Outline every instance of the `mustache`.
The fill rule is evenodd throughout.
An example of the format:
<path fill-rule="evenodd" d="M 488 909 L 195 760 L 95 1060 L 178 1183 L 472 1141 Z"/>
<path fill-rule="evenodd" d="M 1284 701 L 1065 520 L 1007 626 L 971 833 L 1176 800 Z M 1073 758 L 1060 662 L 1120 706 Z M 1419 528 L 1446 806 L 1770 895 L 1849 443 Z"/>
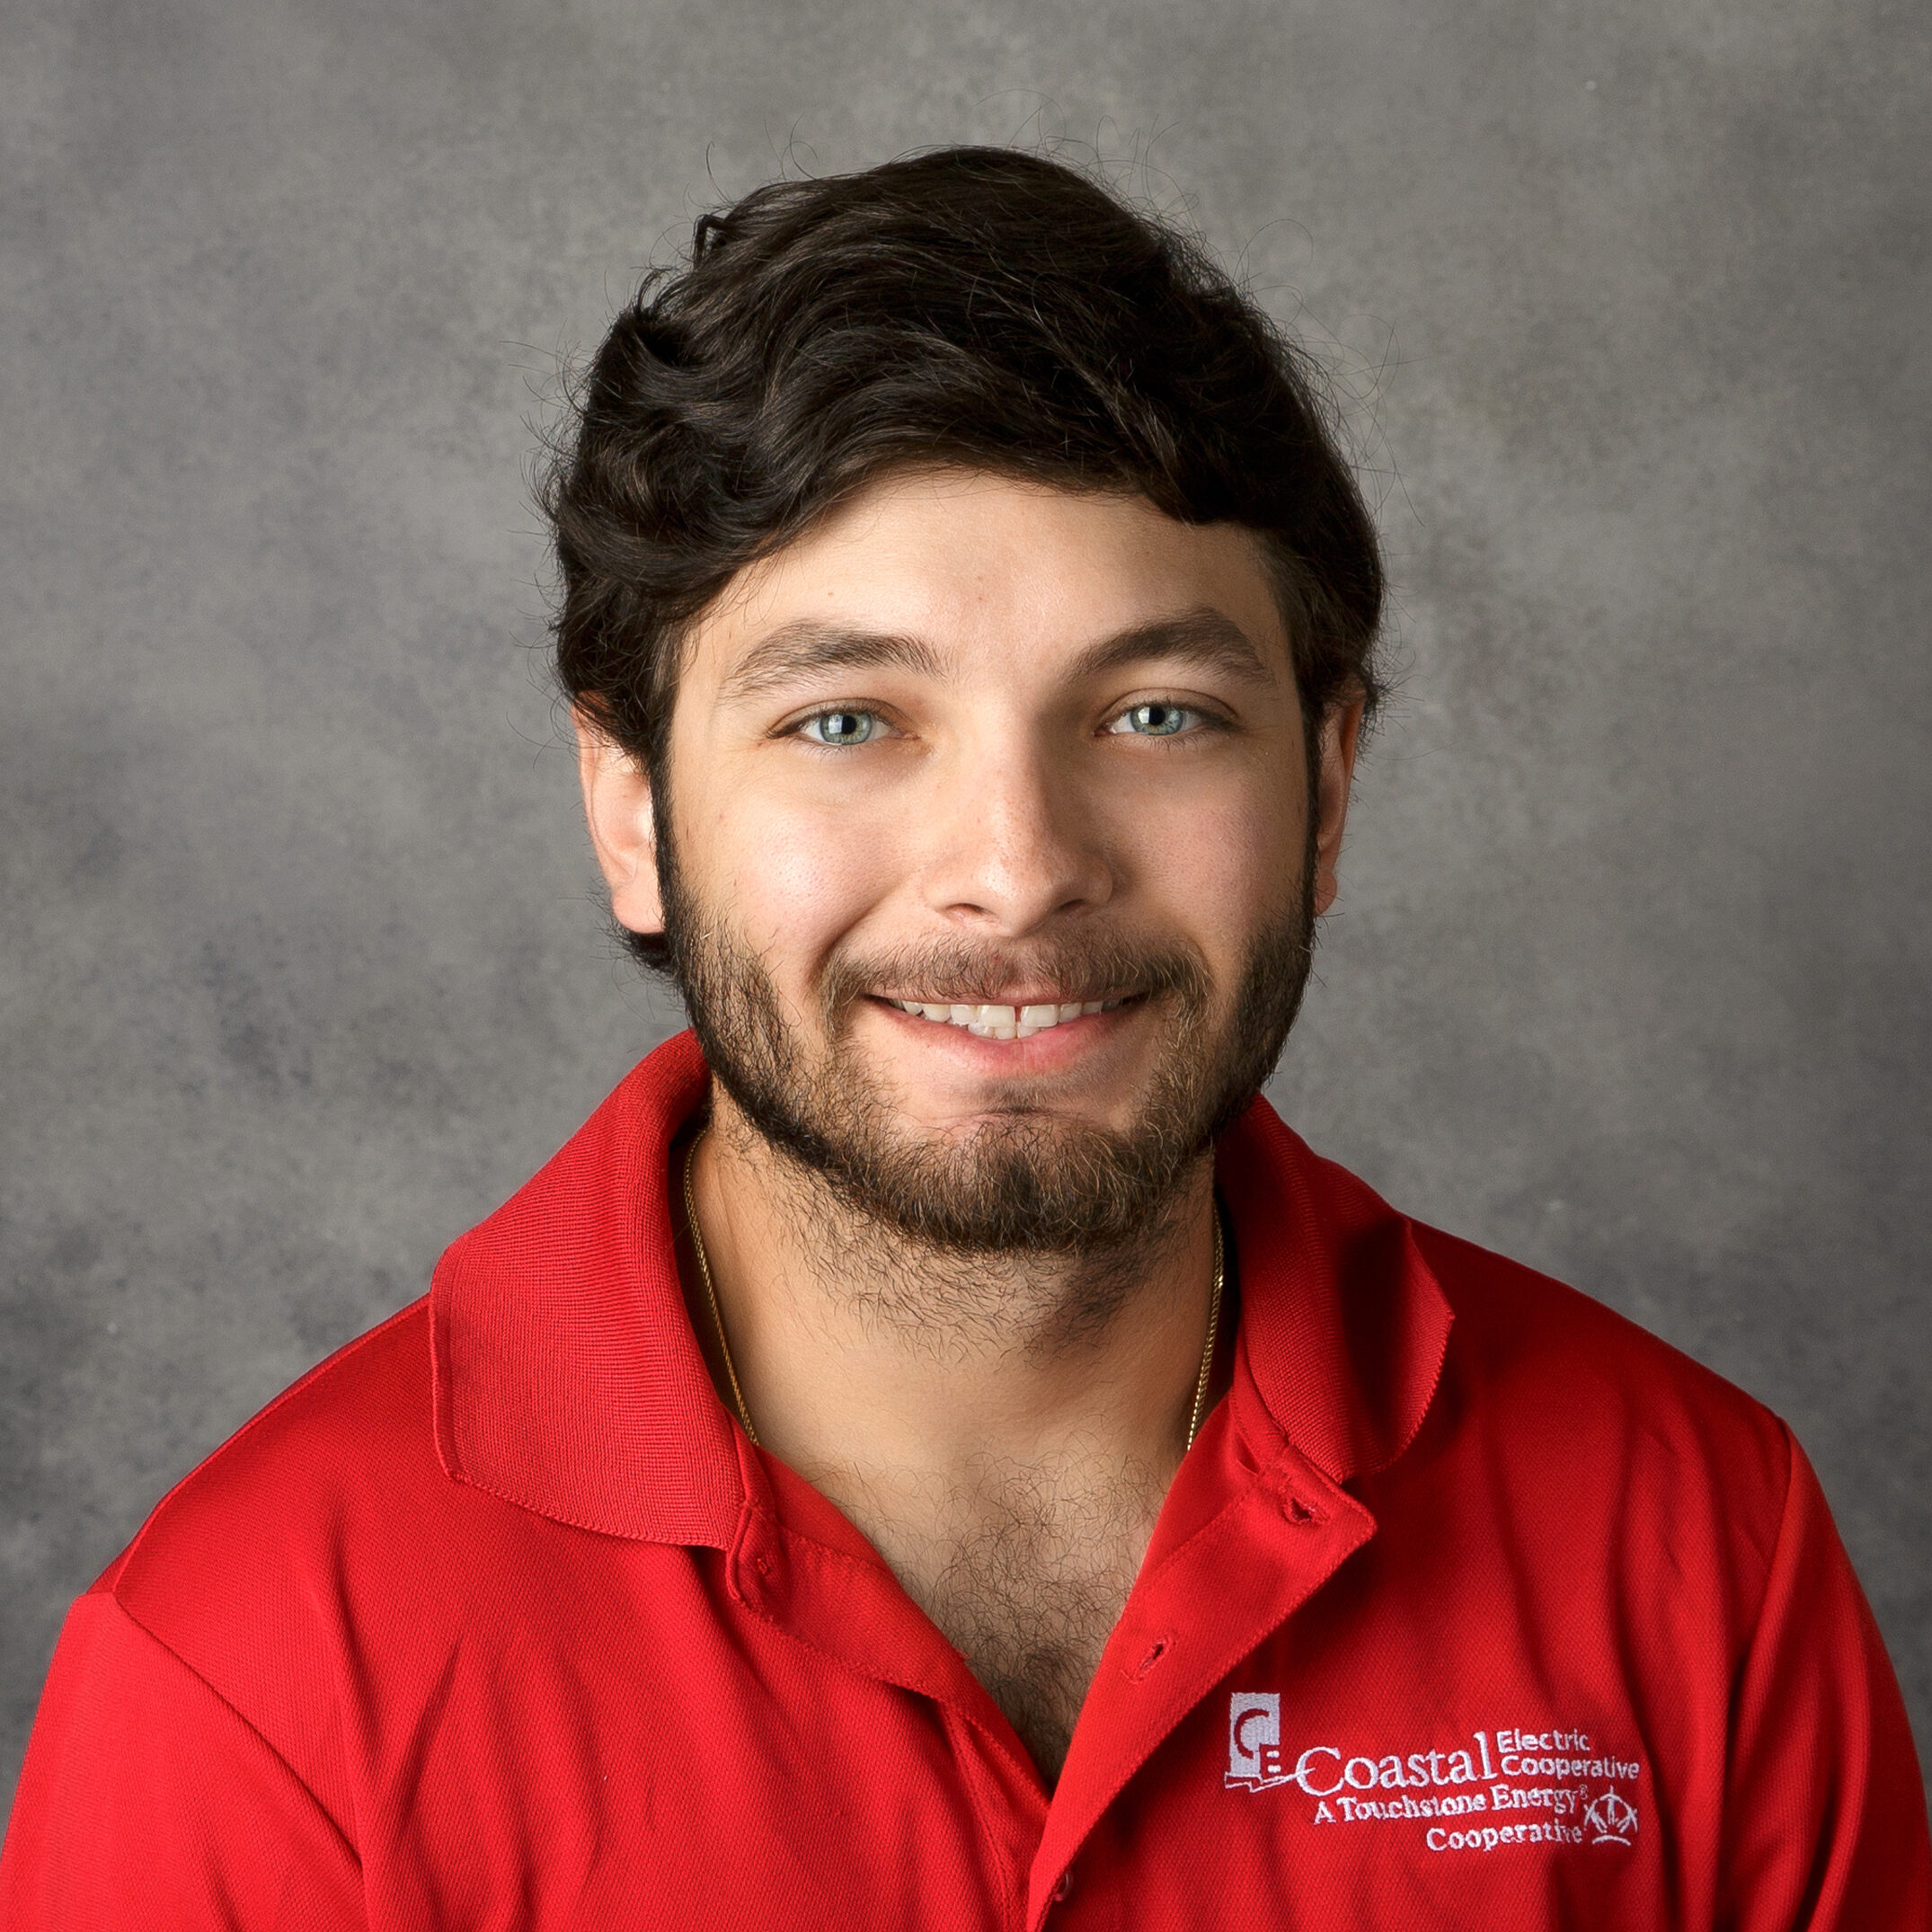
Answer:
<path fill-rule="evenodd" d="M 1087 1002 L 1131 996 L 1174 996 L 1184 1009 L 1197 1012 L 1208 1005 L 1211 983 L 1205 962 L 1190 948 L 1136 941 L 1130 934 L 1111 933 L 1058 936 L 1018 944 L 944 939 L 878 953 L 836 955 L 820 980 L 822 1015 L 828 1032 L 836 1033 L 858 1001 L 885 987 L 915 989 L 934 1002 L 992 1003 L 1015 983 L 1045 983 L 1065 1000 Z"/>

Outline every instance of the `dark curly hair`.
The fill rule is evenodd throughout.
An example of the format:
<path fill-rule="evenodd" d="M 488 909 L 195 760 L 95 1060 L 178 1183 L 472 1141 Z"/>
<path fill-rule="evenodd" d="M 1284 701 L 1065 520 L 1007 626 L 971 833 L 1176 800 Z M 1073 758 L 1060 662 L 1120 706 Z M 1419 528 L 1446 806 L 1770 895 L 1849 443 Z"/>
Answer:
<path fill-rule="evenodd" d="M 580 385 L 540 496 L 554 533 L 561 581 L 554 626 L 556 675 L 571 700 L 591 701 L 614 737 L 660 784 L 685 629 L 747 564 L 792 541 L 830 509 L 891 467 L 956 463 L 1073 489 L 1132 492 L 1188 523 L 1231 521 L 1256 531 L 1271 558 L 1310 727 L 1337 698 L 1380 696 L 1373 654 L 1384 584 L 1374 528 L 1337 442 L 1321 373 L 1190 239 L 1065 164 L 1015 150 L 954 146 L 838 177 L 772 182 L 696 222 L 688 266 L 652 271 L 617 318 Z"/>

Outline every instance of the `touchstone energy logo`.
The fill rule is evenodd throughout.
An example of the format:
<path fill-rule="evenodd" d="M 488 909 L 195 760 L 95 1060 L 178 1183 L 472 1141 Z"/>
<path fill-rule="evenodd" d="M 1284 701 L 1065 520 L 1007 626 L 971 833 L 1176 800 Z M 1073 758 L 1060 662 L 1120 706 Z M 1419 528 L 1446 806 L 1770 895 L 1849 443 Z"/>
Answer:
<path fill-rule="evenodd" d="M 1485 1853 L 1523 1844 L 1632 1846 L 1640 1824 L 1635 1800 L 1617 1786 L 1635 1787 L 1643 1775 L 1642 1762 L 1607 1750 L 1585 1730 L 1564 1727 L 1473 1729 L 1465 1742 L 1412 1750 L 1361 1750 L 1325 1741 L 1291 1744 L 1283 1742 L 1280 1692 L 1232 1693 L 1229 1704 L 1227 1787 L 1257 1792 L 1289 1786 L 1315 1802 L 1308 1821 L 1321 1826 L 1420 1823 L 1425 1848 L 1437 1853 Z"/>
<path fill-rule="evenodd" d="M 1612 1787 L 1587 1805 L 1584 1814 L 1585 1827 L 1593 1833 L 1594 1843 L 1628 1845 L 1640 1822 L 1635 1807 Z"/>

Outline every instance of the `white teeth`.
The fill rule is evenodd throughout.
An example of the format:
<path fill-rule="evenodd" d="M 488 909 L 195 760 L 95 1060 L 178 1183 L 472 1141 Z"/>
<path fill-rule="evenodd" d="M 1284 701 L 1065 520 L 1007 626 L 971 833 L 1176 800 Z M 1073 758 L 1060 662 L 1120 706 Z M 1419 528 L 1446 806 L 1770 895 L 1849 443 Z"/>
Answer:
<path fill-rule="evenodd" d="M 1113 1011 L 1124 1002 L 1121 1000 L 1031 1004 L 942 1004 L 892 998 L 887 1002 L 910 1015 L 962 1028 L 979 1037 L 1007 1040 L 1026 1038 L 1077 1018 Z"/>

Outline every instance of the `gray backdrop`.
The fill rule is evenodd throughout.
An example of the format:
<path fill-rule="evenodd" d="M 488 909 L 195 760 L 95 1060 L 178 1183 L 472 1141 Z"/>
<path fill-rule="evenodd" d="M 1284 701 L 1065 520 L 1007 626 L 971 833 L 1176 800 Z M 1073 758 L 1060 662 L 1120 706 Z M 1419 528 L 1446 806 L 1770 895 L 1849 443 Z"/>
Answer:
<path fill-rule="evenodd" d="M 592 343 L 625 287 L 709 202 L 792 165 L 829 172 L 942 140 L 1074 137 L 1193 217 L 1342 375 L 1391 547 L 1403 696 L 1366 768 L 1320 985 L 1273 1091 L 1292 1121 L 1408 1210 L 1579 1282 L 1775 1405 L 1810 1445 L 1927 1737 L 1932 1726 L 1932 1429 L 1928 1421 L 1928 545 L 1924 84 L 1932 12 L 1905 0 L 1499 0 L 990 1 L 945 11 L 864 0 L 104 0 L 15 6 L 0 30 L 4 301 L 4 1300 L 0 1302 L 0 1795 L 10 1784 L 59 1617 L 169 1484 L 309 1363 L 421 1291 L 438 1251 L 522 1181 L 673 1020 L 612 957 L 541 670 L 543 550 L 525 497 L 531 432 L 559 348 Z"/>

